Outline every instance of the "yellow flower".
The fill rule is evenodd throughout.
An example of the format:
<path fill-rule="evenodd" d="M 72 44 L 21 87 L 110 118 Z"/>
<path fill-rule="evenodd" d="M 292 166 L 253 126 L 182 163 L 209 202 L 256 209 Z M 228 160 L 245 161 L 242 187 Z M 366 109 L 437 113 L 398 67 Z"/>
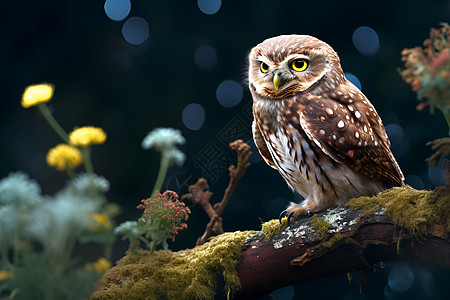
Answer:
<path fill-rule="evenodd" d="M 60 144 L 55 147 L 49 150 L 46 158 L 47 164 L 55 168 L 60 171 L 66 170 L 67 168 L 74 169 L 82 163 L 82 155 L 80 151 L 76 148 L 72 146 L 65 144 Z"/>
<path fill-rule="evenodd" d="M 93 269 L 95 270 L 97 274 L 101 274 L 105 272 L 110 268 L 112 264 L 107 260 L 105 258 L 101 257 L 96 262 L 92 263 L 86 263 L 85 265 L 85 269 L 88 271 L 92 271 Z"/>
<path fill-rule="evenodd" d="M 102 230 L 103 229 L 109 229 L 111 226 L 110 220 L 109 220 L 108 216 L 104 214 L 103 214 L 96 213 L 92 214 L 92 219 L 97 223 L 93 230 L 98 231 Z"/>
<path fill-rule="evenodd" d="M 0 270 L 0 282 L 1 282 L 9 278 L 13 277 L 13 272 L 10 271 Z"/>
<path fill-rule="evenodd" d="M 26 88 L 22 96 L 22 100 L 21 105 L 26 108 L 42 103 L 48 102 L 53 96 L 54 89 L 54 85 L 45 83 L 42 84 L 31 85 Z"/>
<path fill-rule="evenodd" d="M 69 134 L 69 139 L 71 144 L 75 146 L 87 146 L 93 144 L 103 144 L 106 140 L 107 135 L 101 128 L 90 126 L 86 126 L 77 129 L 73 131 Z"/>

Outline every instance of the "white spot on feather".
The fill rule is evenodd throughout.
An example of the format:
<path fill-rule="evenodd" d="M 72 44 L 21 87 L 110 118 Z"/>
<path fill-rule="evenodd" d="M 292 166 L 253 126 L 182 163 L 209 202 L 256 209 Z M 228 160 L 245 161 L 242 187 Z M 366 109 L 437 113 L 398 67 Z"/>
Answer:
<path fill-rule="evenodd" d="M 338 128 L 343 128 L 345 125 L 344 121 L 342 120 L 340 120 L 337 125 Z"/>

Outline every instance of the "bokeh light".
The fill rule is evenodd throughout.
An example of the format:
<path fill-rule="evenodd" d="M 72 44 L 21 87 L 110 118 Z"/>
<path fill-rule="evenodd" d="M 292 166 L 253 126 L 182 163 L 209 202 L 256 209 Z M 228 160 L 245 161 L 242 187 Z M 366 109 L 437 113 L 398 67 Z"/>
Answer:
<path fill-rule="evenodd" d="M 371 28 L 366 26 L 358 27 L 354 32 L 352 37 L 353 43 L 356 48 L 361 54 L 368 55 L 372 55 L 378 52 L 380 45 L 379 39 L 376 31 Z"/>
<path fill-rule="evenodd" d="M 388 276 L 388 283 L 390 288 L 394 291 L 398 293 L 402 293 L 407 291 L 410 289 L 414 282 L 414 275 L 411 269 L 406 265 L 398 265 L 400 266 L 395 266 L 390 272 Z"/>
<path fill-rule="evenodd" d="M 104 5 L 104 9 L 107 16 L 112 20 L 116 21 L 120 21 L 126 18 L 128 15 L 131 9 L 131 4 L 130 0 L 106 0 Z"/>
<path fill-rule="evenodd" d="M 220 0 L 198 0 L 197 3 L 198 6 L 200 10 L 204 13 L 208 15 L 211 15 L 216 13 L 220 10 L 222 3 L 222 1 Z"/>
<path fill-rule="evenodd" d="M 444 170 L 443 163 L 443 159 L 441 159 L 437 166 L 433 167 L 429 167 L 428 171 L 428 175 L 429 179 L 434 186 L 445 185 L 446 183 Z"/>
<path fill-rule="evenodd" d="M 345 76 L 347 80 L 348 80 L 352 83 L 360 90 L 362 90 L 362 87 L 360 82 L 358 78 L 354 75 L 350 73 L 344 73 Z"/>
<path fill-rule="evenodd" d="M 124 24 L 122 28 L 122 33 L 126 41 L 134 45 L 139 45 L 143 43 L 148 39 L 149 35 L 149 26 L 146 20 L 140 17 L 130 17 Z"/>
<path fill-rule="evenodd" d="M 185 107 L 182 113 L 182 120 L 185 126 L 189 129 L 194 130 L 198 130 L 203 126 L 205 119 L 205 112 L 204 107 L 197 103 L 191 103 Z"/>
<path fill-rule="evenodd" d="M 416 280 L 420 282 L 421 290 L 424 296 L 430 299 L 434 299 L 436 295 L 436 287 L 435 280 L 431 272 L 423 267 L 419 266 L 421 268 L 415 273 L 416 275 Z"/>
<path fill-rule="evenodd" d="M 289 286 L 273 291 L 271 294 L 272 298 L 275 300 L 289 300 L 294 298 L 294 291 L 295 293 L 293 286 Z"/>
<path fill-rule="evenodd" d="M 194 61 L 198 68 L 199 68 L 206 71 L 212 70 L 217 64 L 217 53 L 215 49 L 211 46 L 207 45 L 203 45 L 199 47 L 195 50 L 194 57 Z"/>
<path fill-rule="evenodd" d="M 385 128 L 388 135 L 389 139 L 391 143 L 391 147 L 396 147 L 402 143 L 403 139 L 403 131 L 402 127 L 396 124 L 388 124 Z"/>
<path fill-rule="evenodd" d="M 384 295 L 386 300 L 400 300 L 402 295 L 396 292 L 391 289 L 388 283 L 385 286 L 384 291 Z"/>
<path fill-rule="evenodd" d="M 235 81 L 231 80 L 225 80 L 219 85 L 216 91 L 216 96 L 219 102 L 223 107 L 230 108 L 235 106 L 239 104 L 243 97 L 243 90 L 240 84 Z"/>

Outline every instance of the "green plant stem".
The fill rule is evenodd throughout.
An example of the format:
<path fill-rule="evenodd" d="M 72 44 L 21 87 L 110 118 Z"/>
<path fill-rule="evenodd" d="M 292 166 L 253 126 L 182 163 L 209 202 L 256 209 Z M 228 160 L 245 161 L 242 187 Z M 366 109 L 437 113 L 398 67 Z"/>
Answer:
<path fill-rule="evenodd" d="M 73 169 L 69 168 L 67 168 L 66 171 L 68 175 L 71 180 L 74 180 L 76 175 Z"/>
<path fill-rule="evenodd" d="M 58 289 L 60 288 L 60 283 L 63 277 L 70 265 L 70 260 L 72 252 L 76 242 L 76 237 L 73 232 L 71 232 L 65 234 L 69 235 L 62 239 L 56 248 L 50 249 L 46 253 L 49 259 L 51 265 L 49 266 L 51 271 L 49 272 L 49 276 L 47 286 L 45 293 L 45 300 L 52 300 L 56 299 Z"/>
<path fill-rule="evenodd" d="M 14 233 L 13 244 L 13 253 L 12 262 L 14 266 L 17 266 L 19 262 L 19 246 L 20 242 L 17 231 Z"/>
<path fill-rule="evenodd" d="M 113 232 L 112 231 L 108 231 L 106 238 L 106 242 L 104 248 L 104 257 L 109 261 L 111 261 L 112 253 L 112 249 L 114 244 L 115 238 L 115 236 Z"/>
<path fill-rule="evenodd" d="M 83 157 L 83 161 L 85 168 L 86 172 L 89 174 L 93 174 L 94 172 L 94 171 L 91 159 L 90 151 L 90 147 L 88 146 L 81 148 L 81 152 Z"/>
<path fill-rule="evenodd" d="M 159 191 L 160 193 L 161 188 L 167 173 L 167 171 L 169 167 L 169 160 L 164 156 L 166 155 L 162 155 L 159 172 L 157 178 L 156 182 L 155 184 L 151 195 L 152 195 L 153 198 Z"/>
<path fill-rule="evenodd" d="M 153 253 L 156 247 L 156 242 L 152 240 L 151 243 L 150 255 Z"/>
<path fill-rule="evenodd" d="M 13 264 L 9 261 L 8 256 L 8 249 L 2 245 L 0 253 L 0 256 L 2 260 L 2 265 L 0 265 L 1 268 L 4 268 L 9 267 Z"/>
<path fill-rule="evenodd" d="M 59 124 L 53 116 L 48 107 L 45 103 L 39 103 L 38 106 L 42 114 L 48 122 L 58 135 L 62 138 L 65 143 L 69 144 L 69 139 L 67 134 L 64 130 Z"/>

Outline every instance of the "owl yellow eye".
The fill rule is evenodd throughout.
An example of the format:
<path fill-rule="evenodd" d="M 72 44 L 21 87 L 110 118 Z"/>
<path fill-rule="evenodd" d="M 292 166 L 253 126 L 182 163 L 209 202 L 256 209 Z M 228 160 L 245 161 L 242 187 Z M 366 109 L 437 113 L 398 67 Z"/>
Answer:
<path fill-rule="evenodd" d="M 262 62 L 261 61 L 260 69 L 262 73 L 264 73 L 268 72 L 269 67 L 266 63 Z"/>
<path fill-rule="evenodd" d="M 295 71 L 300 72 L 306 70 L 306 69 L 308 66 L 308 61 L 304 59 L 294 59 L 290 64 L 291 68 Z"/>

